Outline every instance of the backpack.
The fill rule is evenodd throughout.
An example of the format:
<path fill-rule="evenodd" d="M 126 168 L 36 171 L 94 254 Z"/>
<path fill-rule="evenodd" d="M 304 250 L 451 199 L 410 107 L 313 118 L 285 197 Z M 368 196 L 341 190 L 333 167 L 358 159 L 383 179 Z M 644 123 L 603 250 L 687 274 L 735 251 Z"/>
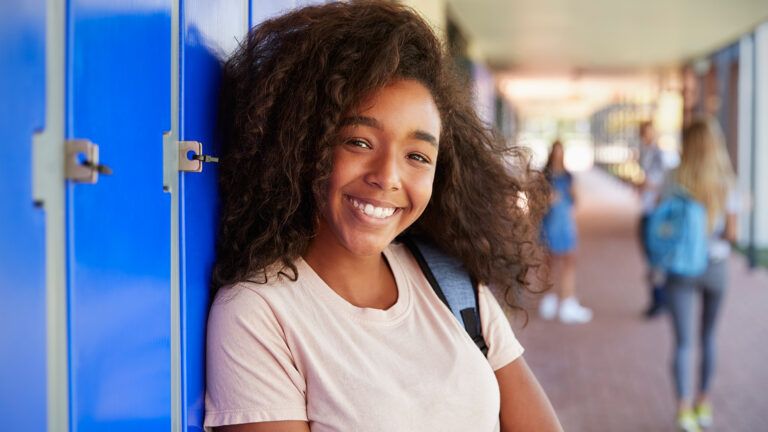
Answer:
<path fill-rule="evenodd" d="M 447 254 L 425 239 L 412 236 L 403 236 L 398 239 L 406 245 L 418 263 L 424 275 L 439 298 L 449 309 L 466 331 L 483 355 L 487 356 L 488 349 L 482 333 L 478 304 L 478 295 L 477 284 L 469 275 L 459 260 Z"/>
<path fill-rule="evenodd" d="M 669 273 L 685 276 L 698 276 L 705 271 L 708 260 L 707 215 L 703 206 L 680 188 L 676 188 L 672 193 L 665 197 L 649 215 L 644 237 L 648 251 L 650 264 L 654 267 L 660 268 Z"/>

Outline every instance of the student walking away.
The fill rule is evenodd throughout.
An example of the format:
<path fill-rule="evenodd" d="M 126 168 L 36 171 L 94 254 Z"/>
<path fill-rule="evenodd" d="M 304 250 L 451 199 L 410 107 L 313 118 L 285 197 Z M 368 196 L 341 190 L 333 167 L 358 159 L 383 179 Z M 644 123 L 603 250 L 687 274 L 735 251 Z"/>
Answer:
<path fill-rule="evenodd" d="M 522 163 L 514 170 L 509 170 L 510 153 L 484 126 L 473 110 L 470 95 L 449 69 L 451 63 L 429 25 L 410 9 L 397 3 L 352 1 L 309 6 L 269 20 L 254 28 L 225 67 L 222 112 L 224 143 L 220 179 L 222 205 L 217 261 L 214 271 L 215 298 L 208 317 L 205 425 L 208 430 L 249 432 L 270 431 L 558 431 L 562 429 L 547 398 L 522 356 L 523 350 L 489 287 L 504 291 L 512 304 L 527 288 L 528 273 L 544 263 L 542 253 L 533 248 L 545 206 L 546 181 Z M 469 278 L 475 281 L 478 324 L 488 351 L 481 350 L 434 289 L 410 249 L 395 239 L 403 233 L 426 240 L 460 262 Z M 522 194 L 530 198 L 525 209 L 509 198 Z"/>
<path fill-rule="evenodd" d="M 577 241 L 576 226 L 573 213 L 575 198 L 572 174 L 566 170 L 564 163 L 564 151 L 561 141 L 554 141 L 545 168 L 545 174 L 551 185 L 550 206 L 542 225 L 542 236 L 549 253 L 548 260 L 555 282 L 555 291 L 545 295 L 539 305 L 539 315 L 546 320 L 557 318 L 562 322 L 568 324 L 586 323 L 592 319 L 593 312 L 580 304 L 575 294 L 575 260 L 574 253 Z"/>
<path fill-rule="evenodd" d="M 668 176 L 658 212 L 674 208 L 675 200 L 682 204 L 680 213 L 685 219 L 676 223 L 669 217 L 669 227 L 658 231 L 673 232 L 675 226 L 687 231 L 694 226 L 701 226 L 699 234 L 687 232 L 677 240 L 677 247 L 669 252 L 669 260 L 660 262 L 668 264 L 667 298 L 675 339 L 675 348 L 672 368 L 677 398 L 678 426 L 685 432 L 698 431 L 700 427 L 710 427 L 713 423 L 713 410 L 709 394 L 716 365 L 716 328 L 728 278 L 728 259 L 731 248 L 730 244 L 736 240 L 736 225 L 739 200 L 736 192 L 734 175 L 719 126 L 714 119 L 697 119 L 683 131 L 683 146 L 680 166 Z M 700 369 L 694 374 L 694 349 L 698 339 L 700 346 Z M 697 392 L 694 394 L 694 375 L 699 378 Z M 701 302 L 701 313 L 697 313 L 696 302 Z M 697 243 L 700 250 L 691 250 Z"/>
<path fill-rule="evenodd" d="M 644 238 L 649 214 L 654 210 L 659 198 L 659 194 L 664 182 L 666 170 L 661 149 L 657 146 L 655 130 L 651 121 L 646 121 L 641 123 L 639 127 L 640 145 L 639 163 L 645 178 L 639 187 L 642 209 L 641 219 L 639 225 L 639 236 L 647 265 L 647 279 L 651 298 L 644 314 L 648 318 L 654 317 L 664 310 L 666 303 L 664 287 L 664 273 L 658 268 L 652 266 L 648 257 L 648 248 Z"/>

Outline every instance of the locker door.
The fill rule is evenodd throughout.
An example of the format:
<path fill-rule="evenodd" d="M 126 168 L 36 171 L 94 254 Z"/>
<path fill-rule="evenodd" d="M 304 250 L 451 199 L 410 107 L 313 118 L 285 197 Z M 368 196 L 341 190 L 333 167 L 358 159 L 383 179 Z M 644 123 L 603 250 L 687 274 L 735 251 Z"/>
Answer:
<path fill-rule="evenodd" d="M 67 188 L 68 278 L 70 299 L 71 419 L 72 431 L 169 431 L 171 426 L 170 335 L 170 195 L 163 192 L 163 133 L 170 129 L 170 0 L 137 1 L 127 0 L 68 0 L 68 52 L 67 137 L 73 139 L 88 139 L 99 146 L 100 162 L 110 167 L 114 174 L 100 176 L 96 184 L 69 183 Z"/>
<path fill-rule="evenodd" d="M 32 180 L 32 135 L 43 128 L 45 109 L 45 2 L 41 0 L 14 0 L 0 4 L 0 106 L 0 226 L 0 384 L 0 415 L 5 430 L 46 431 L 46 333 L 45 278 L 45 218 L 43 210 L 33 206 Z"/>
<path fill-rule="evenodd" d="M 183 18 L 181 22 L 182 69 L 181 95 L 180 140 L 202 142 L 204 154 L 219 155 L 219 143 L 214 140 L 221 66 L 245 35 L 250 21 L 256 17 L 259 21 L 296 5 L 293 0 L 274 0 L 252 4 L 247 0 L 182 0 Z M 186 431 L 201 431 L 204 417 L 204 397 L 205 375 L 204 365 L 205 345 L 205 329 L 209 300 L 208 296 L 211 270 L 214 262 L 215 236 L 217 229 L 216 164 L 204 164 L 202 173 L 183 173 L 179 175 L 180 211 L 180 254 L 182 325 L 183 414 L 182 424 Z"/>
<path fill-rule="evenodd" d="M 263 2 L 216 0 L 183 0 L 182 5 L 181 36 L 182 55 L 181 110 L 179 139 L 183 141 L 197 141 L 203 143 L 203 153 L 219 155 L 219 143 L 215 141 L 215 126 L 221 65 L 237 46 L 237 42 L 242 40 L 250 23 L 257 22 L 296 6 L 294 0 L 274 0 Z M 209 301 L 208 295 L 211 271 L 214 262 L 215 236 L 217 229 L 216 164 L 204 164 L 202 173 L 182 173 L 179 178 L 180 210 L 180 258 L 181 286 L 183 398 L 182 423 L 185 431 L 201 431 L 204 415 L 204 385 L 205 328 Z"/>
<path fill-rule="evenodd" d="M 182 422 L 185 431 L 202 431 L 204 411 L 204 384 L 205 327 L 208 309 L 210 276 L 214 258 L 217 223 L 217 164 L 205 163 L 202 172 L 186 172 L 181 174 L 179 182 L 181 227 L 180 246 L 182 321 L 183 407 Z M 248 8 L 246 0 L 184 0 L 182 4 L 183 16 L 181 24 L 182 66 L 181 98 L 182 104 L 179 135 L 181 140 L 202 142 L 204 154 L 219 155 L 219 145 L 214 139 L 216 122 L 221 64 L 243 38 L 247 30 Z"/>

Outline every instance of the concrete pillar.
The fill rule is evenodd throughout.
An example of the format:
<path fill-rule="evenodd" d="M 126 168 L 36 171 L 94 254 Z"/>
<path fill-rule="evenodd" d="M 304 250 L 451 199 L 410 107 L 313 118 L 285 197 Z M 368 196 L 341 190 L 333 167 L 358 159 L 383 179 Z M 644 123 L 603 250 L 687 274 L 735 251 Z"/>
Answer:
<path fill-rule="evenodd" d="M 740 42 L 739 55 L 739 118 L 738 139 L 739 151 L 738 163 L 739 177 L 738 182 L 740 191 L 750 191 L 753 210 L 743 212 L 740 218 L 740 228 L 739 243 L 746 246 L 753 236 L 756 248 L 768 248 L 768 122 L 764 121 L 768 118 L 768 23 L 764 23 L 756 29 L 753 34 L 743 37 Z"/>

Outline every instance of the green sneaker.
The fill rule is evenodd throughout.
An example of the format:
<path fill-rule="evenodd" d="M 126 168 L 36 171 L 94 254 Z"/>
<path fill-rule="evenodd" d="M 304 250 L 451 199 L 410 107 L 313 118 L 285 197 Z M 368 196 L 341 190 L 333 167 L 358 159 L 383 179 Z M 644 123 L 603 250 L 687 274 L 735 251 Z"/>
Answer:
<path fill-rule="evenodd" d="M 709 402 L 705 402 L 698 405 L 695 410 L 696 415 L 699 425 L 704 428 L 708 428 L 712 426 L 713 422 L 712 406 Z"/>
<path fill-rule="evenodd" d="M 701 432 L 695 413 L 690 409 L 686 409 L 686 410 L 679 412 L 677 419 L 678 428 L 682 432 Z"/>

